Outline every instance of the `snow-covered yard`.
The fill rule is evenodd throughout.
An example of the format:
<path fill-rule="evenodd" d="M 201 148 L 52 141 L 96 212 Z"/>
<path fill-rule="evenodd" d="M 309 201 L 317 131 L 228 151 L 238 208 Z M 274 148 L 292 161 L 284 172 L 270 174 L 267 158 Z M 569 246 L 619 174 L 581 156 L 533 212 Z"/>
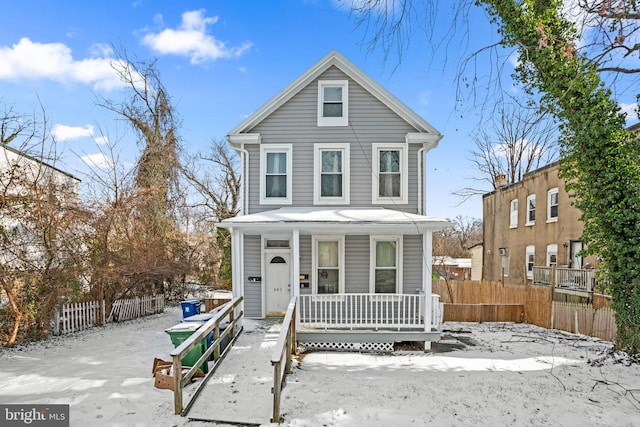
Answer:
<path fill-rule="evenodd" d="M 640 365 L 625 365 L 624 358 L 604 357 L 612 344 L 605 341 L 518 324 L 448 324 L 445 340 L 428 353 L 400 350 L 391 355 L 321 352 L 305 354 L 297 363 L 283 392 L 282 408 L 287 426 L 345 426 L 498 425 L 627 426 L 640 425 Z M 168 308 L 165 313 L 138 320 L 103 327 L 18 348 L 0 350 L 0 403 L 70 403 L 71 426 L 202 426 L 206 423 L 191 422 L 172 413 L 172 391 L 154 388 L 151 370 L 154 357 L 167 358 L 173 346 L 164 330 L 178 322 L 181 315 L 179 308 Z M 246 326 L 249 330 L 257 323 L 246 320 Z"/>

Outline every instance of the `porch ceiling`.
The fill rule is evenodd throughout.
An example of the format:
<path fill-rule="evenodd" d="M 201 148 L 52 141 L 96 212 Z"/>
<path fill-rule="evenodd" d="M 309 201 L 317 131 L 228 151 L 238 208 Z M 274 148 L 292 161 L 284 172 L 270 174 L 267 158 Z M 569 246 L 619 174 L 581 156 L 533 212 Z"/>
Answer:
<path fill-rule="evenodd" d="M 239 230 L 246 234 L 261 234 L 273 232 L 289 232 L 293 230 L 299 230 L 300 234 L 316 234 L 320 233 L 353 234 L 422 234 L 427 231 L 437 231 L 451 225 L 447 220 L 382 208 L 326 208 L 311 207 L 307 208 L 283 208 L 226 219 L 217 225 L 223 228 L 231 228 Z"/>

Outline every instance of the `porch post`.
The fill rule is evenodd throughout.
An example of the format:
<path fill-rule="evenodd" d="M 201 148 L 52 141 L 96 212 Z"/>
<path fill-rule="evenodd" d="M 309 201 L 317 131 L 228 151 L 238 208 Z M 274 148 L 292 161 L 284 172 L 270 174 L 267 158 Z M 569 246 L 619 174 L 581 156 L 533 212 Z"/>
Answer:
<path fill-rule="evenodd" d="M 242 232 L 231 227 L 229 231 L 231 235 L 231 240 L 232 274 L 232 295 L 234 299 L 240 296 L 244 296 L 244 292 L 243 273 L 244 269 L 243 246 Z M 240 309 L 244 312 L 244 300 L 241 305 Z"/>
<path fill-rule="evenodd" d="M 292 264 L 293 272 L 293 284 L 292 282 L 293 290 L 293 295 L 297 297 L 300 295 L 300 262 L 299 239 L 299 230 L 295 229 L 292 233 L 292 256 L 293 266 Z"/>
<path fill-rule="evenodd" d="M 433 232 L 431 230 L 427 230 L 423 235 L 423 289 L 425 301 L 424 302 L 425 311 L 424 316 L 424 330 L 427 332 L 431 331 L 432 305 L 432 236 Z M 431 348 L 431 344 L 429 341 L 425 341 L 425 350 L 429 350 Z"/>

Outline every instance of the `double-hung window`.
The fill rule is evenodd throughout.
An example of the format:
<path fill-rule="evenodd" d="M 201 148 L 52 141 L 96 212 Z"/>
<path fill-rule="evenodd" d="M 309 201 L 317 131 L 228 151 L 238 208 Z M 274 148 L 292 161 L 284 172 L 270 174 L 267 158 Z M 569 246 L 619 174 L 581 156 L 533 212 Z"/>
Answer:
<path fill-rule="evenodd" d="M 535 193 L 531 195 L 527 196 L 526 203 L 526 221 L 525 225 L 529 226 L 535 224 L 536 208 L 536 198 Z"/>
<path fill-rule="evenodd" d="M 533 268 L 535 264 L 535 246 L 533 245 L 529 245 L 525 247 L 525 252 L 526 272 L 527 278 L 532 279 L 533 277 Z"/>
<path fill-rule="evenodd" d="M 313 236 L 313 268 L 314 272 L 313 289 L 314 293 L 319 294 L 333 294 L 344 293 L 344 236 Z"/>
<path fill-rule="evenodd" d="M 350 155 L 349 144 L 314 144 L 315 169 L 314 176 L 314 204 L 349 204 L 349 159 Z"/>
<path fill-rule="evenodd" d="M 404 204 L 408 203 L 408 150 L 406 144 L 382 144 L 372 143 L 373 157 L 373 162 L 372 199 L 373 203 L 384 204 Z"/>
<path fill-rule="evenodd" d="M 398 293 L 401 287 L 402 281 L 402 236 L 370 236 L 370 257 L 371 261 L 370 270 L 370 293 Z"/>
<path fill-rule="evenodd" d="M 558 188 L 553 188 L 548 191 L 547 196 L 547 222 L 554 222 L 558 220 Z"/>
<path fill-rule="evenodd" d="M 317 126 L 348 126 L 348 80 L 320 80 L 318 83 L 318 115 Z"/>
<path fill-rule="evenodd" d="M 510 203 L 510 228 L 517 228 L 518 224 L 518 199 L 512 199 Z"/>
<path fill-rule="evenodd" d="M 291 144 L 270 144 L 261 146 L 260 157 L 260 204 L 291 204 L 292 200 L 292 148 Z"/>

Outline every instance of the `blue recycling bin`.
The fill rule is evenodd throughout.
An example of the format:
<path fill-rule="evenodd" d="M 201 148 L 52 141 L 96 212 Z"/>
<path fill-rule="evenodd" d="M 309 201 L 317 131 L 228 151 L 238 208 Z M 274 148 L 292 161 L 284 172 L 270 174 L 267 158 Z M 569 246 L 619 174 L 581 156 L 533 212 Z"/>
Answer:
<path fill-rule="evenodd" d="M 184 319 L 200 313 L 201 301 L 193 299 L 195 300 L 186 300 L 180 302 Z"/>

